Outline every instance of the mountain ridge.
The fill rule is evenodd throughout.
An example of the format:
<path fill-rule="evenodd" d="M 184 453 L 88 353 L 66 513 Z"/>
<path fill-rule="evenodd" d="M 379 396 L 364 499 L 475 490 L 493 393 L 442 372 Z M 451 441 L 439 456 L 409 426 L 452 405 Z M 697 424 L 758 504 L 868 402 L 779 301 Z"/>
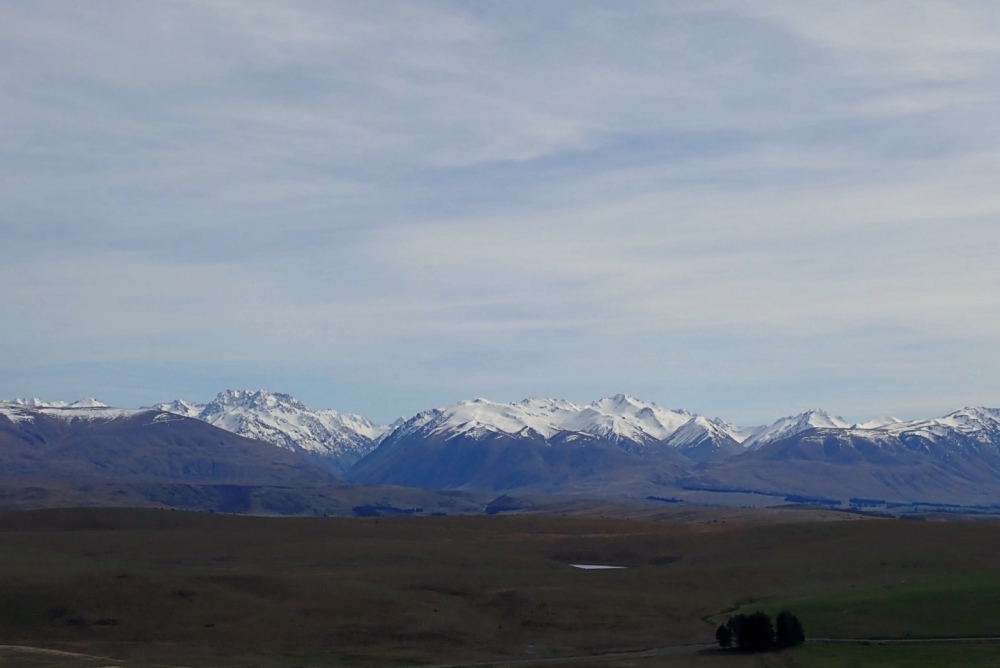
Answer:
<path fill-rule="evenodd" d="M 118 410 L 94 407 L 79 408 L 23 407 L 18 412 L 0 404 L 0 476 L 7 478 L 77 478 L 212 482 L 249 482 L 275 484 L 330 484 L 340 482 L 328 469 L 308 461 L 297 454 L 214 427 L 202 421 L 155 410 Z"/>
<path fill-rule="evenodd" d="M 771 495 L 834 495 L 838 493 L 907 499 L 1000 501 L 1000 408 L 965 407 L 935 418 L 906 421 L 884 416 L 856 425 L 820 409 L 811 409 L 759 428 L 743 428 L 682 409 L 671 410 L 622 393 L 583 405 L 560 399 L 530 398 L 506 404 L 475 398 L 424 411 L 388 426 L 374 424 L 360 416 L 311 410 L 289 394 L 227 389 L 206 405 L 179 400 L 154 406 L 159 415 L 193 419 L 303 455 L 352 483 L 404 485 L 438 489 L 480 489 L 497 492 L 521 489 L 549 492 L 663 496 L 657 489 L 762 490 Z M 131 418 L 136 410 L 111 408 L 95 400 L 46 403 L 36 399 L 0 402 L 0 414 L 15 423 L 39 415 L 72 423 Z"/>
<path fill-rule="evenodd" d="M 156 409 L 192 417 L 245 437 L 268 442 L 286 449 L 301 452 L 327 464 L 338 474 L 342 474 L 359 459 L 372 450 L 389 429 L 385 426 L 376 425 L 359 415 L 343 414 L 333 410 L 312 411 L 292 395 L 261 390 L 225 390 L 209 403 L 201 404 L 181 400 L 155 405 Z"/>

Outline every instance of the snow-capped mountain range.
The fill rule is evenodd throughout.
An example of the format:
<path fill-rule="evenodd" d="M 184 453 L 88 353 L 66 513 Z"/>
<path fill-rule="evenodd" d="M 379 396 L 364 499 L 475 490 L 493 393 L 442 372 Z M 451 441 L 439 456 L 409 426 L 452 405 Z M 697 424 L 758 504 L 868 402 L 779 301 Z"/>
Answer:
<path fill-rule="evenodd" d="M 673 451 L 696 461 L 727 461 L 740 454 L 767 450 L 770 445 L 806 434 L 831 434 L 887 447 L 905 443 L 979 444 L 1000 450 L 1000 409 L 965 408 L 938 418 L 905 422 L 884 416 L 856 425 L 818 409 L 782 418 L 767 426 L 744 428 L 681 409 L 667 409 L 622 393 L 583 405 L 559 399 L 531 398 L 507 404 L 477 398 L 422 412 L 388 426 L 376 424 L 363 417 L 330 410 L 312 410 L 290 395 L 264 391 L 226 390 L 206 404 L 177 400 L 142 409 L 114 409 L 90 397 L 73 403 L 22 399 L 0 402 L 0 413 L 14 422 L 32 420 L 36 413 L 68 420 L 119 419 L 148 410 L 194 418 L 245 437 L 259 440 L 321 460 L 341 475 L 347 475 L 354 464 L 382 446 L 385 452 L 420 440 L 478 442 L 498 437 L 544 444 L 605 443 L 642 458 Z"/>
<path fill-rule="evenodd" d="M 565 400 L 532 398 L 508 404 L 494 402 L 484 399 L 474 399 L 422 412 L 405 422 L 400 429 L 406 432 L 420 430 L 435 434 L 449 433 L 474 435 L 485 432 L 521 433 L 527 430 L 548 439 L 559 432 L 580 432 L 606 439 L 612 442 L 639 445 L 661 442 L 697 416 L 685 410 L 670 410 L 621 394 L 581 406 Z M 713 423 L 714 429 L 723 429 Z"/>
<path fill-rule="evenodd" d="M 17 399 L 0 401 L 0 414 L 15 422 L 32 420 L 35 414 L 41 414 L 68 420 L 93 420 L 114 419 L 131 416 L 143 411 L 138 409 L 129 409 L 113 408 L 92 398 L 86 398 L 71 403 L 63 401 L 45 402 L 37 398 L 29 399 Z"/>
<path fill-rule="evenodd" d="M 478 398 L 424 411 L 407 420 L 398 420 L 391 425 L 380 425 L 356 414 L 343 414 L 331 409 L 313 411 L 291 395 L 260 390 L 225 390 L 207 405 L 179 399 L 141 409 L 115 409 L 91 397 L 72 402 L 48 402 L 35 398 L 0 401 L 0 414 L 23 419 L 33 411 L 68 419 L 124 416 L 151 409 L 198 419 L 237 434 L 322 456 L 363 456 L 394 431 L 474 436 L 492 432 L 509 434 L 534 433 L 546 440 L 561 432 L 574 432 L 599 437 L 633 451 L 663 443 L 683 450 L 708 438 L 736 442 L 748 450 L 757 450 L 771 443 L 813 429 L 848 430 L 870 434 L 921 434 L 937 438 L 956 432 L 990 440 L 1000 427 L 1000 409 L 965 408 L 937 418 L 905 422 L 889 416 L 880 416 L 865 423 L 853 424 L 818 408 L 778 419 L 770 426 L 740 427 L 716 418 L 711 419 L 683 409 L 667 409 L 622 393 L 583 405 L 560 399 L 529 398 L 509 404 Z"/>
<path fill-rule="evenodd" d="M 327 410 L 312 411 L 291 395 L 263 391 L 225 390 L 207 404 L 178 400 L 139 409 L 116 409 L 89 397 L 75 402 L 46 402 L 39 399 L 17 399 L 0 402 L 0 413 L 15 422 L 32 420 L 35 414 L 71 420 L 115 419 L 132 416 L 147 411 L 158 411 L 201 420 L 217 427 L 244 437 L 262 441 L 318 458 L 341 475 L 357 460 L 372 450 L 390 430 L 389 426 L 374 424 L 364 417 Z"/>

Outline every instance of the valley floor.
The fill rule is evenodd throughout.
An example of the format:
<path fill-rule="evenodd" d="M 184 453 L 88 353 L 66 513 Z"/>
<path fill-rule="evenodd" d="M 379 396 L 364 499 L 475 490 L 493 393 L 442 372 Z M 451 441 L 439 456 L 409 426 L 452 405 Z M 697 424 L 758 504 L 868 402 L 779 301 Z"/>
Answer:
<path fill-rule="evenodd" d="M 351 519 L 247 517 L 173 511 L 113 509 L 0 512 L 0 666 L 105 666 L 389 666 L 503 664 L 628 667 L 679 666 L 847 666 L 1000 665 L 1000 643 L 862 644 L 812 642 L 789 652 L 750 656 L 707 650 L 717 624 L 735 610 L 791 608 L 802 618 L 808 638 L 916 638 L 922 636 L 1000 636 L 1000 527 L 997 523 L 887 520 L 810 510 L 679 509 L 644 519 L 602 517 L 593 507 L 587 515 L 565 516 L 551 514 Z M 569 567 L 574 563 L 614 564 L 628 569 L 587 572 Z"/>

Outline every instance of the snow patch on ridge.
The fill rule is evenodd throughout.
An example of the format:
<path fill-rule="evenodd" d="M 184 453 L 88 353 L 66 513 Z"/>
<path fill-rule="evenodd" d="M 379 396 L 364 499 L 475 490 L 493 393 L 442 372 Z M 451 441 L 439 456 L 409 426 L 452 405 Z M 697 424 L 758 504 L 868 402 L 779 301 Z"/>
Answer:
<path fill-rule="evenodd" d="M 205 409 L 206 404 L 191 403 L 183 400 L 176 400 L 172 402 L 155 404 L 151 407 L 152 409 L 184 416 L 185 417 L 198 418 Z"/>
<path fill-rule="evenodd" d="M 933 440 L 944 439 L 957 432 L 975 441 L 982 443 L 994 442 L 1000 435 L 1000 409 L 980 407 L 966 407 L 937 418 L 896 423 L 877 428 L 875 431 L 881 431 L 896 436 L 904 434 L 919 436 Z"/>
<path fill-rule="evenodd" d="M 34 407 L 38 408 L 45 407 L 64 407 L 69 406 L 69 403 L 64 401 L 46 402 L 36 397 L 37 398 L 18 398 L 11 400 L 4 400 L 0 401 L 0 404 L 7 404 L 25 407 Z"/>
<path fill-rule="evenodd" d="M 892 416 L 883 415 L 872 419 L 864 423 L 854 425 L 853 429 L 860 429 L 864 430 L 877 429 L 893 425 L 902 424 L 902 421 Z"/>
<path fill-rule="evenodd" d="M 143 411 L 140 410 L 113 408 L 92 398 L 85 398 L 72 403 L 68 403 L 64 401 L 46 402 L 36 398 L 29 399 L 20 398 L 16 399 L 0 401 L 0 413 L 15 422 L 32 422 L 38 414 L 69 421 L 78 419 L 87 420 L 110 420 L 133 416 Z"/>
<path fill-rule="evenodd" d="M 767 428 L 767 425 L 750 426 L 748 427 L 738 426 L 725 421 L 720 418 L 714 418 L 711 421 L 732 439 L 738 443 L 743 443 L 763 430 Z"/>

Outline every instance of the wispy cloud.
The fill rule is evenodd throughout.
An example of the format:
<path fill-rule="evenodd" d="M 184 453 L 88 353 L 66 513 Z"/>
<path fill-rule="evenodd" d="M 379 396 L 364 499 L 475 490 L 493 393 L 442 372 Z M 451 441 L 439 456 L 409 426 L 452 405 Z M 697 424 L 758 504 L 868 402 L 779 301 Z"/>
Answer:
<path fill-rule="evenodd" d="M 620 390 L 737 419 L 761 420 L 817 403 L 856 418 L 891 410 L 905 415 L 965 403 L 1000 403 L 996 342 L 1000 321 L 998 161 L 1000 150 L 1000 10 L 985 2 L 719 2 L 684 3 L 219 2 L 93 3 L 0 2 L 0 179 L 0 308 L 9 316 L 0 332 L 0 394 L 105 394 L 107 400 L 133 404 L 183 393 L 203 398 L 226 383 L 277 383 L 312 402 L 387 417 L 468 395 L 557 394 L 577 399 Z M 184 379 L 168 368 L 211 369 Z"/>

